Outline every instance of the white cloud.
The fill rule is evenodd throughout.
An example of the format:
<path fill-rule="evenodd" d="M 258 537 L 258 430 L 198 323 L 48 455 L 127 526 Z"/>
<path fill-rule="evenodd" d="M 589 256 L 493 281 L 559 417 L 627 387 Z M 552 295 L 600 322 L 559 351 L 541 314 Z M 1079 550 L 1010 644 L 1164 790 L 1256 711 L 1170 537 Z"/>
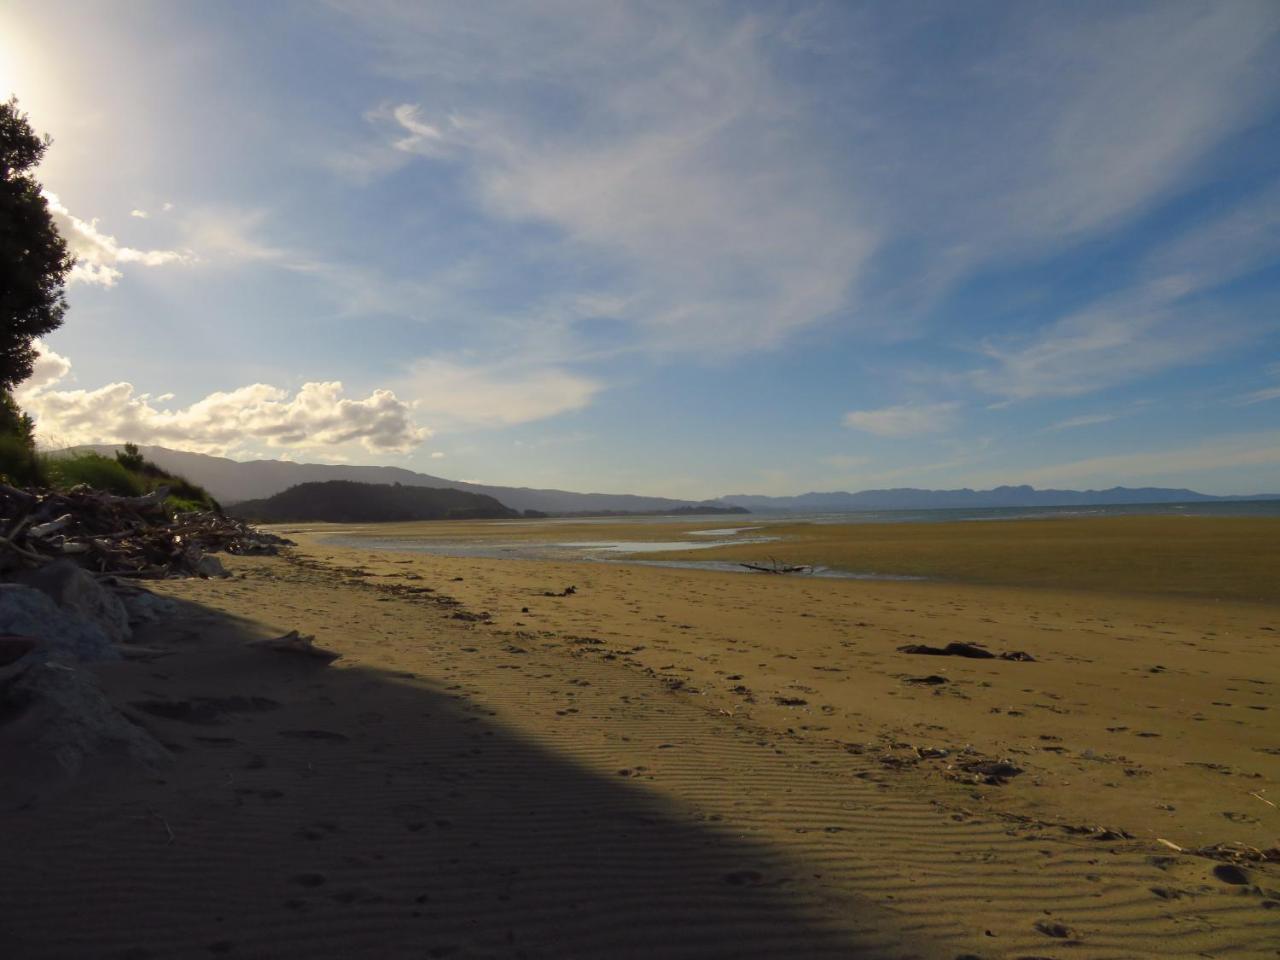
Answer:
<path fill-rule="evenodd" d="M 78 262 L 69 275 L 68 283 L 82 282 L 107 287 L 113 287 L 124 274 L 118 267 L 122 264 L 137 264 L 148 267 L 194 263 L 196 258 L 192 253 L 169 250 L 143 250 L 121 245 L 115 237 L 99 231 L 97 219 L 85 221 L 73 215 L 54 193 L 45 191 L 44 196 L 58 228 Z"/>
<path fill-rule="evenodd" d="M 215 392 L 184 408 L 169 409 L 156 406 L 166 400 L 138 393 L 127 381 L 92 389 L 57 389 L 71 371 L 70 361 L 40 345 L 34 375 L 15 392 L 20 405 L 35 417 L 39 433 L 64 445 L 99 442 L 161 443 L 201 452 L 225 454 L 256 444 L 282 448 L 320 450 L 357 442 L 368 451 L 379 453 L 402 452 L 417 446 L 431 435 L 431 431 L 413 424 L 411 405 L 385 389 L 375 390 L 365 399 L 346 398 L 340 382 L 308 382 L 293 393 L 267 384 L 255 384 L 224 392 Z"/>
<path fill-rule="evenodd" d="M 954 423 L 959 404 L 954 402 L 929 404 L 909 404 L 893 406 L 873 410 L 853 411 L 844 414 L 844 426 L 887 437 L 905 437 L 945 430 Z"/>
<path fill-rule="evenodd" d="M 145 210 L 135 208 L 130 211 L 130 216 L 140 219 L 148 219 L 151 215 Z"/>
<path fill-rule="evenodd" d="M 430 459 L 437 460 L 446 458 L 446 454 L 440 451 L 433 451 L 430 455 Z"/>
<path fill-rule="evenodd" d="M 442 359 L 426 358 L 412 364 L 410 377 L 403 386 L 403 392 L 414 398 L 416 408 L 438 420 L 460 425 L 485 426 L 505 426 L 540 420 L 586 407 L 603 386 L 597 381 L 556 368 L 525 369 L 517 365 L 470 366 Z"/>
<path fill-rule="evenodd" d="M 429 123 L 422 118 L 420 108 L 412 104 L 401 104 L 387 110 L 375 111 L 370 114 L 372 119 L 391 119 L 400 127 L 404 135 L 394 141 L 393 148 L 402 152 L 436 156 L 442 156 L 453 143 L 457 142 L 461 121 L 455 117 L 448 118 L 443 128 Z"/>

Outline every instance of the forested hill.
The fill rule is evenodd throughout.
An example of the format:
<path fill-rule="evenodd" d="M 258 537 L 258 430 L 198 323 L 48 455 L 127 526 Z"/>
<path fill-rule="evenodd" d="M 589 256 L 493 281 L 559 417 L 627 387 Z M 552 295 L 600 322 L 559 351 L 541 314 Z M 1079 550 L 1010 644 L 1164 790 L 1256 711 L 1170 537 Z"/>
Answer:
<path fill-rule="evenodd" d="M 375 484 L 338 480 L 298 484 L 268 498 L 241 502 L 231 512 L 246 519 L 263 522 L 291 522 L 318 521 L 356 523 L 457 519 L 492 519 L 518 517 L 517 513 L 490 496 L 446 488 Z"/>

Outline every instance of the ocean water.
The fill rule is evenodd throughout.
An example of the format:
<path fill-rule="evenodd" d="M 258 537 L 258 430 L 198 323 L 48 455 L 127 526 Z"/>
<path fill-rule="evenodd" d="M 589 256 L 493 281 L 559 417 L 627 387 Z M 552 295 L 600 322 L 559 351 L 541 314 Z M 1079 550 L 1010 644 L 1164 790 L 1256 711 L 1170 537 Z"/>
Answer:
<path fill-rule="evenodd" d="M 1148 503 L 1078 506 L 1004 507 L 976 508 L 947 508 L 799 514 L 789 513 L 757 512 L 748 516 L 762 520 L 825 523 L 916 523 L 1101 517 L 1135 515 L 1152 516 L 1254 517 L 1280 517 L 1280 499 L 1251 501 L 1219 501 L 1176 503 Z"/>

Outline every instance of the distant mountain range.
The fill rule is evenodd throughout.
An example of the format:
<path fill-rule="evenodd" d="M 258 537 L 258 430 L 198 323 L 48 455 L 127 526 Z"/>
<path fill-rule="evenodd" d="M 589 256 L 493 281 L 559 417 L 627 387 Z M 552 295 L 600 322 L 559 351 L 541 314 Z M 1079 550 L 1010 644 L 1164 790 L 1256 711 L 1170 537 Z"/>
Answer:
<path fill-rule="evenodd" d="M 1113 487 L 1105 490 L 1038 490 L 1028 485 L 996 487 L 990 490 L 933 490 L 902 488 L 848 492 L 811 493 L 795 496 L 776 497 L 753 495 L 731 495 L 720 498 L 723 502 L 746 508 L 751 511 L 814 512 L 846 512 L 913 509 L 1088 506 L 1159 503 L 1180 503 L 1280 499 L 1280 494 L 1244 496 L 1211 496 L 1187 489 L 1146 487 L 1142 488 Z"/>
<path fill-rule="evenodd" d="M 492 497 L 448 488 L 361 483 L 341 480 L 303 483 L 264 499 L 244 501 L 233 507 L 235 514 L 249 520 L 268 522 L 316 522 L 363 523 L 458 519 L 503 519 L 521 516 Z"/>
<path fill-rule="evenodd" d="M 880 510 L 1007 507 L 1089 506 L 1146 503 L 1201 502 L 1280 499 L 1280 494 L 1217 497 L 1186 489 L 1116 487 L 1105 490 L 1037 490 L 1029 486 L 1002 486 L 989 490 L 932 490 L 902 488 L 856 492 L 818 492 L 782 497 L 737 494 L 703 502 L 623 494 L 579 493 L 554 489 L 492 486 L 451 480 L 396 467 L 298 463 L 275 460 L 240 461 L 154 446 L 139 448 L 147 459 L 202 486 L 226 505 L 267 498 L 298 484 L 334 480 L 452 489 L 489 496 L 515 511 L 533 510 L 553 514 L 641 514 L 715 512 L 734 508 L 757 512 L 848 512 Z M 120 445 L 95 445 L 83 448 L 111 455 Z"/>
<path fill-rule="evenodd" d="M 619 494 L 579 493 L 560 490 L 505 487 L 455 481 L 396 467 L 300 463 L 276 460 L 236 461 L 226 458 L 169 449 L 161 446 L 140 446 L 142 455 L 163 468 L 201 485 L 225 505 L 267 498 L 298 484 L 334 480 L 452 489 L 493 497 L 503 505 L 518 511 L 532 510 L 553 514 L 666 513 L 709 507 L 727 509 L 727 504 Z M 93 450 L 110 456 L 123 445 L 101 444 L 76 448 Z"/>

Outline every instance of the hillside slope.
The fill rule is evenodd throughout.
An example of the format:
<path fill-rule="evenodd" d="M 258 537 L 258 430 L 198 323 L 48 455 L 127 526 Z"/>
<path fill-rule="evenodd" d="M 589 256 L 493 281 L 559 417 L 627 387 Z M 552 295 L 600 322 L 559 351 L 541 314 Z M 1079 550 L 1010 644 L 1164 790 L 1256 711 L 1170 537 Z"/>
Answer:
<path fill-rule="evenodd" d="M 455 489 L 492 497 L 517 511 L 534 510 L 550 513 L 656 513 L 698 506 L 694 501 L 622 494 L 579 493 L 562 490 L 506 487 L 456 481 L 392 466 L 360 466 L 336 464 L 312 464 L 273 460 L 241 462 L 222 457 L 174 450 L 160 446 L 140 446 L 143 455 L 166 469 L 179 473 L 200 484 L 224 504 L 231 505 L 250 500 L 266 498 L 302 483 L 343 480 L 367 483 Z M 78 448 L 92 450 L 111 456 L 122 445 L 102 444 Z M 726 506 L 717 502 L 708 506 Z"/>
<path fill-rule="evenodd" d="M 491 497 L 457 490 L 335 480 L 300 484 L 268 498 L 241 502 L 231 511 L 246 519 L 265 522 L 332 522 L 359 523 L 459 519 L 490 519 L 515 517 L 520 515 Z"/>

